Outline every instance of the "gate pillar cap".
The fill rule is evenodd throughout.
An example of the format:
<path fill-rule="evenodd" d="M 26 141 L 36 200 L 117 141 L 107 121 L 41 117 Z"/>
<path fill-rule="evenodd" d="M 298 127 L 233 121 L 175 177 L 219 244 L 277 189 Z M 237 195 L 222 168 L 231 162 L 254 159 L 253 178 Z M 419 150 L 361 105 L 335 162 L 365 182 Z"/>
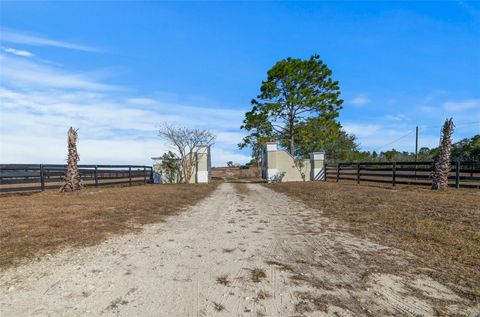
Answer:
<path fill-rule="evenodd" d="M 277 142 L 266 142 L 266 150 L 269 151 L 277 151 Z"/>
<path fill-rule="evenodd" d="M 206 153 L 208 150 L 209 146 L 207 145 L 198 145 L 197 149 L 197 153 Z"/>
<path fill-rule="evenodd" d="M 325 153 L 323 152 L 312 152 L 310 155 L 311 160 L 324 160 L 325 158 Z"/>

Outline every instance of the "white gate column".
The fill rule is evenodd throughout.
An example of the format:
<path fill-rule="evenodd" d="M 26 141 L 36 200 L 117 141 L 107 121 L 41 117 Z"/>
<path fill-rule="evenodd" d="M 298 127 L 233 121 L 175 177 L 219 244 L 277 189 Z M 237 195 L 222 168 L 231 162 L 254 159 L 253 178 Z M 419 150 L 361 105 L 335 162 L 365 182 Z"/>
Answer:
<path fill-rule="evenodd" d="M 266 179 L 268 180 L 272 180 L 278 174 L 277 161 L 277 153 L 278 147 L 277 142 L 267 142 L 266 145 L 266 170 L 267 168 Z"/>
<path fill-rule="evenodd" d="M 210 147 L 206 145 L 200 145 L 196 153 L 196 169 L 195 182 L 198 183 L 208 183 L 210 178 L 209 176 L 210 164 Z"/>
<path fill-rule="evenodd" d="M 314 181 L 315 180 L 325 180 L 325 156 L 323 152 L 314 152 L 310 154 L 311 170 L 310 180 Z"/>

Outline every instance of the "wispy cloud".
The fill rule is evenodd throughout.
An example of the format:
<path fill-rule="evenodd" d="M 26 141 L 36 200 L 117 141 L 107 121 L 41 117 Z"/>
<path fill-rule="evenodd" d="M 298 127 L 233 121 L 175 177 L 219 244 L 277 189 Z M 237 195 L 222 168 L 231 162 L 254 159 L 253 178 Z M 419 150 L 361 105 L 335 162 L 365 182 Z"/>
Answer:
<path fill-rule="evenodd" d="M 408 119 L 408 117 L 402 114 L 397 114 L 395 115 L 386 115 L 385 118 L 386 120 L 393 121 L 398 121 L 396 122 L 404 121 Z"/>
<path fill-rule="evenodd" d="M 468 99 L 470 100 L 458 101 L 449 101 L 444 103 L 443 106 L 446 111 L 457 112 L 462 112 L 468 110 L 476 109 L 480 109 L 480 99 Z"/>
<path fill-rule="evenodd" d="M 19 44 L 35 46 L 46 46 L 84 51 L 91 52 L 98 52 L 102 50 L 89 46 L 74 43 L 58 40 L 51 39 L 38 35 L 34 35 L 11 30 L 2 30 L 2 34 L 1 41 L 4 42 Z"/>
<path fill-rule="evenodd" d="M 368 104 L 372 101 L 367 97 L 362 95 L 356 97 L 351 100 L 350 99 L 350 104 L 355 105 L 359 105 L 359 106 Z"/>
<path fill-rule="evenodd" d="M 98 79 L 53 67 L 17 57 L 1 56 L 2 70 L 0 74 L 0 142 L 1 150 L 0 161 L 21 163 L 40 162 L 63 163 L 65 156 L 65 134 L 69 126 L 79 127 L 80 141 L 79 148 L 83 163 L 138 163 L 151 164 L 151 157 L 160 155 L 169 148 L 156 136 L 156 129 L 159 123 L 166 122 L 176 125 L 211 129 L 218 136 L 212 155 L 213 165 L 223 165 L 230 160 L 242 163 L 248 161 L 248 156 L 237 151 L 236 145 L 244 135 L 238 131 L 244 111 L 239 110 L 187 105 L 170 101 L 166 102 L 157 97 L 139 96 L 124 88 L 109 85 Z"/>
<path fill-rule="evenodd" d="M 91 90 L 114 90 L 119 87 L 98 82 L 91 79 L 92 75 L 68 72 L 46 65 L 41 64 L 33 61 L 22 59 L 0 54 L 0 61 L 2 62 L 1 83 L 11 86 L 26 88 L 69 88 Z"/>
<path fill-rule="evenodd" d="M 354 134 L 358 137 L 362 137 L 369 136 L 376 134 L 377 132 L 381 127 L 380 125 L 374 124 L 360 124 L 348 123 L 344 123 L 343 126 L 346 132 L 353 134 Z"/>
<path fill-rule="evenodd" d="M 415 127 L 407 124 L 400 124 L 398 123 L 394 125 L 388 124 L 379 124 L 357 123 L 353 124 L 345 122 L 344 127 L 347 132 L 355 134 L 361 150 L 375 151 L 385 151 L 394 148 L 401 151 L 414 151 L 415 141 Z M 426 146 L 430 147 L 438 145 L 438 137 L 431 134 L 432 130 L 426 131 L 421 128 L 420 147 Z"/>
<path fill-rule="evenodd" d="M 153 105 L 157 104 L 157 101 L 153 99 L 149 98 L 128 98 L 126 101 L 131 104 L 134 105 L 140 105 L 144 106 Z"/>
<path fill-rule="evenodd" d="M 459 4 L 461 8 L 462 8 L 470 15 L 478 20 L 480 20 L 480 10 L 471 5 L 465 1 L 461 0 L 456 2 Z"/>
<path fill-rule="evenodd" d="M 34 54 L 28 51 L 24 50 L 20 50 L 12 48 L 6 48 L 5 47 L 4 52 L 12 54 L 17 56 L 26 57 L 33 57 L 34 55 Z"/>

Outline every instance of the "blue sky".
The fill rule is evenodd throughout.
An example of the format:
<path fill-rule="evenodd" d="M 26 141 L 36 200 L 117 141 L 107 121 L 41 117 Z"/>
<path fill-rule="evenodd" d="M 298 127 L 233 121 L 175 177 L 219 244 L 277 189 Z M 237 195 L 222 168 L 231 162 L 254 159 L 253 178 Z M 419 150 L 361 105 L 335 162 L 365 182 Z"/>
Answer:
<path fill-rule="evenodd" d="M 269 68 L 277 61 L 286 57 L 307 58 L 317 52 L 333 71 L 333 77 L 340 82 L 344 104 L 339 118 L 346 130 L 356 134 L 363 150 L 386 150 L 392 148 L 414 151 L 414 126 L 420 126 L 420 146 L 436 146 L 440 128 L 446 116 L 452 116 L 457 125 L 454 140 L 480 133 L 480 3 L 463 1 L 441 2 L 140 2 L 1 2 L 0 6 L 0 162 L 5 163 L 60 163 L 65 161 L 65 135 L 69 126 L 79 127 L 81 163 L 151 163 L 150 157 L 161 155 L 167 148 L 156 136 L 156 126 L 163 122 L 211 129 L 219 136 L 213 150 L 213 165 L 223 165 L 227 161 L 246 162 L 250 152 L 235 149 L 244 134 L 239 127 Z"/>

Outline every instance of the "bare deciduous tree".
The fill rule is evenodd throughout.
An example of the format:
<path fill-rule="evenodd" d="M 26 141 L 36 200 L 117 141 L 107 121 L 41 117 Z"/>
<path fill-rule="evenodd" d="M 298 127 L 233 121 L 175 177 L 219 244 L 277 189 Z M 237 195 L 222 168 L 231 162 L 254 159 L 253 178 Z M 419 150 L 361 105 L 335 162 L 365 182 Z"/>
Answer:
<path fill-rule="evenodd" d="M 68 131 L 68 164 L 66 173 L 64 177 L 65 184 L 60 188 L 61 192 L 71 191 L 75 191 L 80 190 L 82 186 L 80 174 L 78 168 L 78 161 L 80 160 L 77 148 L 78 135 L 76 130 L 71 127 Z"/>
<path fill-rule="evenodd" d="M 440 141 L 440 151 L 436 159 L 435 164 L 434 171 L 432 174 L 432 189 L 444 189 L 448 187 L 448 175 L 451 168 L 451 164 L 452 136 L 454 125 L 452 118 L 446 120 L 442 128 L 442 133 Z"/>
<path fill-rule="evenodd" d="M 157 134 L 175 148 L 180 159 L 181 175 L 181 182 L 188 183 L 193 175 L 196 163 L 195 154 L 196 149 L 201 145 L 209 146 L 213 144 L 216 136 L 208 130 L 202 129 L 195 129 L 183 127 L 178 127 L 165 123 L 160 126 Z"/>

